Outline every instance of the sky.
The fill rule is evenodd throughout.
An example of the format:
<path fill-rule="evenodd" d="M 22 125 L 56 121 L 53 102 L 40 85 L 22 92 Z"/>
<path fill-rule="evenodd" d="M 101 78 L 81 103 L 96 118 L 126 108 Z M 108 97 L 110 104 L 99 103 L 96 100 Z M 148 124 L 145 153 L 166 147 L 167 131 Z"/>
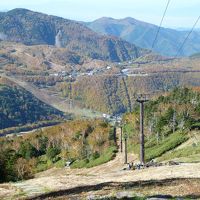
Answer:
<path fill-rule="evenodd" d="M 132 17 L 136 19 L 158 25 L 160 22 L 168 0 L 0 0 L 0 11 L 5 11 L 10 10 L 16 8 L 26 8 L 35 11 L 41 12 L 66 18 L 79 21 L 92 21 L 98 18 L 105 17 L 110 17 L 119 19 L 127 17 Z M 163 27 L 180 28 L 190 28 L 195 22 L 200 14 L 200 0 L 171 0 L 166 16 L 163 22 Z M 197 25 L 197 28 L 200 28 L 200 21 Z"/>

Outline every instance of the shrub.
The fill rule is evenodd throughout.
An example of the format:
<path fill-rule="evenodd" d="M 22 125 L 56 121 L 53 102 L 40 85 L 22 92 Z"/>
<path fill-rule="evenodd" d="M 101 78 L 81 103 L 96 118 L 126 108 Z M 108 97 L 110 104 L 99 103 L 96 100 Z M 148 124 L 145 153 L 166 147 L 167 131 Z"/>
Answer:
<path fill-rule="evenodd" d="M 115 157 L 117 150 L 115 146 L 111 147 L 104 151 L 102 155 L 99 155 L 101 156 L 95 159 L 90 159 L 88 160 L 89 159 L 79 160 L 75 161 L 71 166 L 73 168 L 89 168 L 100 165 L 107 162 L 111 160 Z"/>
<path fill-rule="evenodd" d="M 35 147 L 33 146 L 28 142 L 23 142 L 23 144 L 22 142 L 19 150 L 19 153 L 22 157 L 26 159 L 30 159 L 34 157 L 36 157 L 40 154 L 39 153 Z"/>
<path fill-rule="evenodd" d="M 49 149 L 48 147 L 46 154 L 48 158 L 52 161 L 56 158 L 56 155 L 60 154 L 60 149 L 59 149 L 55 147 L 53 148 L 54 147 L 50 147 Z"/>

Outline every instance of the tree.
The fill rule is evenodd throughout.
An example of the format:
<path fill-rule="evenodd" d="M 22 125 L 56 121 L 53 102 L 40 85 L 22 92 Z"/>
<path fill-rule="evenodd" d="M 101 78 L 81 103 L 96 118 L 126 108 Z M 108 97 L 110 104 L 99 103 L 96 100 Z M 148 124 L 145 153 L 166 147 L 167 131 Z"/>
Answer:
<path fill-rule="evenodd" d="M 1 151 L 0 158 L 0 183 L 1 183 L 5 181 L 6 181 L 6 173 L 7 175 L 6 170 L 6 166 L 4 154 L 3 156 Z"/>
<path fill-rule="evenodd" d="M 52 161 L 54 160 L 57 155 L 61 152 L 59 148 L 55 147 L 49 147 L 47 150 L 46 154 L 48 158 Z"/>
<path fill-rule="evenodd" d="M 29 144 L 31 143 L 26 141 L 22 143 L 19 150 L 19 154 L 24 158 L 26 159 L 30 159 L 34 157 L 36 157 L 40 154 L 39 153 L 35 147 L 31 144 Z"/>

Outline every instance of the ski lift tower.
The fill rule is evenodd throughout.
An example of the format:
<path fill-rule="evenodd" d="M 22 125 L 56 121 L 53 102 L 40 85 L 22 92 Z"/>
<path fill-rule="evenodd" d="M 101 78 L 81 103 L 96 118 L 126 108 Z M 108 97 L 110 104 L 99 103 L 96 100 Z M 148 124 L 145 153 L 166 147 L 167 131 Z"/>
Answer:
<path fill-rule="evenodd" d="M 140 105 L 140 162 L 143 166 L 145 163 L 145 153 L 144 138 L 144 103 L 149 101 L 148 95 L 146 94 L 139 94 L 138 96 L 137 94 L 136 100 Z"/>

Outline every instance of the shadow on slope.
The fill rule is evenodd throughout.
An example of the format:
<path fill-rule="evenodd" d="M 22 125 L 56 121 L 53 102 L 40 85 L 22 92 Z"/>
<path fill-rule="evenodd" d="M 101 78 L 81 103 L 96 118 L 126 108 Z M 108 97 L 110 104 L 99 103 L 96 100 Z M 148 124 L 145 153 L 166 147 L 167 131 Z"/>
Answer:
<path fill-rule="evenodd" d="M 111 182 L 103 183 L 95 185 L 81 186 L 64 190 L 52 192 L 45 194 L 40 195 L 36 197 L 30 198 L 27 199 L 30 200 L 34 200 L 53 199 L 57 198 L 61 199 L 65 199 L 72 195 L 82 195 L 82 193 L 86 194 L 87 192 L 96 191 L 100 191 L 105 189 L 111 193 L 112 190 L 124 190 L 122 191 L 133 189 L 140 189 L 149 187 L 153 188 L 160 187 L 164 187 L 171 186 L 171 187 L 180 185 L 185 184 L 189 186 L 191 183 L 195 183 L 196 182 L 200 184 L 200 180 L 198 179 L 167 179 L 163 180 L 158 180 L 144 181 L 128 182 L 124 183 L 116 182 Z M 185 195 L 180 195 L 180 197 L 174 196 L 167 194 L 158 194 L 151 196 L 145 197 L 145 199 L 147 198 L 168 199 L 180 198 L 186 199 L 184 198 L 191 199 L 196 199 L 200 198 L 200 193 L 193 193 L 193 191 L 190 192 L 192 193 Z M 121 198 L 124 199 L 134 199 L 134 197 L 128 197 L 126 198 Z M 108 198 L 111 199 L 119 199 L 115 197 L 111 197 L 113 198 Z"/>

